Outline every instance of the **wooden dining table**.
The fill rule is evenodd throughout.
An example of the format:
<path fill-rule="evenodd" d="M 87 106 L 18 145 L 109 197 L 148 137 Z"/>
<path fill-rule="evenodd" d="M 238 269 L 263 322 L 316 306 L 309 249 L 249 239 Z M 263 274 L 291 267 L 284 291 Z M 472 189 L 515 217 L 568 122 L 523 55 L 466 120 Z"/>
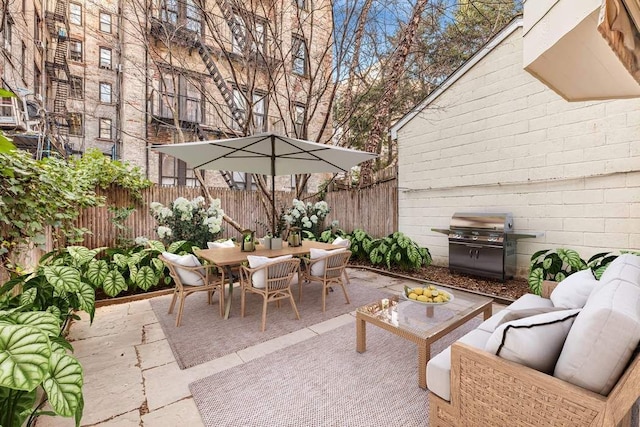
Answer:
<path fill-rule="evenodd" d="M 232 268 L 241 265 L 246 261 L 248 255 L 252 255 L 270 257 L 276 257 L 284 255 L 302 256 L 309 254 L 312 248 L 328 250 L 339 249 L 338 246 L 327 243 L 305 240 L 303 240 L 301 246 L 293 247 L 284 242 L 281 249 L 267 249 L 260 245 L 256 245 L 256 250 L 249 252 L 243 252 L 238 244 L 233 247 L 228 247 L 208 249 L 200 249 L 195 252 L 197 256 L 221 268 L 225 268 L 225 273 L 228 278 L 228 296 L 225 305 L 225 311 L 224 318 L 228 319 L 230 312 L 233 289 L 233 279 Z"/>

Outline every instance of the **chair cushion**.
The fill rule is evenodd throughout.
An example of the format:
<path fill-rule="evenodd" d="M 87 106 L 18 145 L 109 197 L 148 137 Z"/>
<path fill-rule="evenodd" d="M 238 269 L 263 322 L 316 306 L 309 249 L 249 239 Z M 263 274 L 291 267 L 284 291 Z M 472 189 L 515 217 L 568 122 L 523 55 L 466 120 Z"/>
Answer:
<path fill-rule="evenodd" d="M 640 287 L 620 279 L 615 279 L 607 283 L 600 285 L 601 289 L 591 294 L 585 306 L 577 317 L 563 347 L 555 368 L 554 376 L 571 383 L 606 396 L 618 381 L 640 340 Z"/>
<path fill-rule="evenodd" d="M 250 268 L 256 268 L 261 267 L 267 264 L 292 258 L 292 255 L 285 255 L 271 258 L 262 256 L 248 255 L 247 258 Z M 266 270 L 262 270 L 257 272 L 252 275 L 252 283 L 253 287 L 258 288 L 266 288 Z"/>
<path fill-rule="evenodd" d="M 451 388 L 450 384 L 451 366 L 451 348 L 449 345 L 445 350 L 430 359 L 427 365 L 427 385 L 429 390 L 443 399 L 450 401 L 450 396 Z M 474 329 L 459 339 L 459 341 L 479 349 L 483 349 L 491 334 L 485 331 Z"/>
<path fill-rule="evenodd" d="M 324 257 L 328 255 L 346 250 L 346 247 L 342 247 L 337 249 L 331 250 L 327 250 L 312 248 L 310 250 L 310 259 L 312 260 Z M 319 261 L 311 266 L 310 274 L 313 276 L 319 277 L 323 276 L 325 267 L 325 261 Z"/>
<path fill-rule="evenodd" d="M 583 308 L 590 294 L 600 283 L 594 276 L 590 268 L 588 268 L 570 275 L 556 285 L 550 296 L 554 306 L 569 309 Z"/>
<path fill-rule="evenodd" d="M 600 277 L 600 282 L 605 283 L 614 279 L 618 279 L 626 281 L 640 287 L 640 256 L 629 254 L 622 254 L 610 263 Z"/>
<path fill-rule="evenodd" d="M 532 308 L 539 307 L 553 307 L 553 303 L 550 299 L 541 297 L 542 296 L 531 294 L 525 294 L 509 305 L 508 310 L 516 310 Z"/>
<path fill-rule="evenodd" d="M 179 255 L 167 252 L 163 252 L 162 254 L 164 258 L 178 266 L 191 267 L 197 267 L 202 265 L 196 256 L 192 254 Z M 176 267 L 176 273 L 183 285 L 196 286 L 205 285 L 202 277 L 195 272 Z M 200 268 L 201 275 L 205 276 L 205 270 Z"/>
<path fill-rule="evenodd" d="M 207 245 L 209 249 L 219 248 L 234 247 L 235 247 L 235 243 L 231 239 L 227 239 L 229 240 L 212 242 L 207 242 Z"/>
<path fill-rule="evenodd" d="M 339 246 L 347 248 L 350 246 L 350 241 L 339 236 L 332 242 L 332 246 L 333 245 Z"/>
<path fill-rule="evenodd" d="M 568 333 L 576 317 L 580 311 L 578 308 L 571 310 L 554 311 L 504 323 L 497 327 L 487 342 L 485 350 L 501 357 L 546 373 L 552 373 Z"/>

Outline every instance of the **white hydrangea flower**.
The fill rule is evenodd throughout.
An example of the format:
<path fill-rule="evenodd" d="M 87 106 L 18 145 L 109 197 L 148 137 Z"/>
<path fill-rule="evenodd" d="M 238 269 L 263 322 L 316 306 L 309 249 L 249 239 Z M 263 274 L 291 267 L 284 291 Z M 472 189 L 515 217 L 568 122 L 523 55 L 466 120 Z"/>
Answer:
<path fill-rule="evenodd" d="M 171 228 L 164 226 L 159 226 L 157 230 L 157 233 L 160 238 L 163 239 L 172 235 L 172 231 Z"/>
<path fill-rule="evenodd" d="M 317 224 L 318 220 L 318 217 L 316 215 L 312 215 L 310 218 L 310 219 L 313 224 Z"/>
<path fill-rule="evenodd" d="M 158 211 L 162 208 L 164 207 L 161 203 L 157 202 L 153 202 L 150 204 L 150 208 L 154 213 Z"/>
<path fill-rule="evenodd" d="M 134 239 L 134 243 L 137 245 L 142 246 L 146 246 L 149 240 L 147 237 L 143 236 L 139 236 Z"/>
<path fill-rule="evenodd" d="M 166 207 L 162 207 L 158 212 L 158 216 L 163 219 L 174 216 L 172 210 Z"/>
<path fill-rule="evenodd" d="M 219 210 L 221 207 L 221 203 L 220 199 L 214 199 L 211 201 L 210 208 L 210 209 Z"/>
<path fill-rule="evenodd" d="M 300 217 L 300 212 L 296 210 L 293 210 L 292 212 L 292 216 L 297 219 L 298 218 Z"/>
<path fill-rule="evenodd" d="M 331 227 L 334 228 L 340 227 L 339 226 L 339 221 L 337 220 L 333 220 L 331 223 Z"/>

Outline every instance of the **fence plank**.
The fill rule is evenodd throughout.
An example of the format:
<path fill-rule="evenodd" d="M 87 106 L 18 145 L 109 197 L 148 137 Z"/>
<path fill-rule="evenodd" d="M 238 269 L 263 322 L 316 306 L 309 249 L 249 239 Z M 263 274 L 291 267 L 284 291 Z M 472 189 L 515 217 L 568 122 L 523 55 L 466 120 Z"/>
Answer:
<path fill-rule="evenodd" d="M 111 221 L 112 215 L 108 208 L 134 207 L 135 211 L 123 224 L 130 229 L 128 237 L 144 236 L 153 239 L 157 238 L 155 231 L 157 224 L 149 212 L 150 203 L 156 201 L 166 206 L 179 197 L 184 197 L 190 200 L 203 194 L 200 188 L 186 187 L 168 187 L 154 186 L 142 191 L 142 200 L 136 202 L 131 199 L 127 190 L 115 187 L 97 192 L 106 198 L 106 206 L 83 210 L 75 225 L 90 230 L 91 234 L 86 235 L 84 245 L 90 248 L 106 246 L 115 247 L 118 231 Z M 389 181 L 363 189 L 353 189 L 326 193 L 325 200 L 332 210 L 324 222 L 327 228 L 333 219 L 339 221 L 339 227 L 348 232 L 356 228 L 362 228 L 375 238 L 385 236 L 397 230 L 397 190 L 395 181 Z M 267 212 L 270 207 L 263 206 L 257 191 L 241 191 L 215 187 L 209 189 L 212 196 L 220 199 L 222 208 L 227 215 L 246 227 L 257 231 L 258 237 L 265 234 L 270 223 Z M 291 207 L 294 196 L 293 192 L 276 192 L 276 209 Z M 227 224 L 223 224 L 223 237 L 239 237 L 239 233 Z M 300 199 L 314 202 L 318 199 L 311 194 L 305 194 Z M 267 229 L 260 225 L 256 221 L 266 224 Z"/>

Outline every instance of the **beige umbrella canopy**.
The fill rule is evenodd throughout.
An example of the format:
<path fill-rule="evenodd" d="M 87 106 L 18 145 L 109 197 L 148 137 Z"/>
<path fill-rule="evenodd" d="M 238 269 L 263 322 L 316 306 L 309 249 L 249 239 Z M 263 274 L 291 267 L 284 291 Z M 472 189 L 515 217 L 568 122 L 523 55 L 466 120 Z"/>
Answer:
<path fill-rule="evenodd" d="M 245 137 L 164 145 L 155 144 L 151 146 L 151 150 L 164 153 L 184 161 L 193 169 L 224 170 L 267 175 L 272 176 L 330 172 L 331 173 L 346 172 L 355 165 L 376 158 L 376 154 L 287 137 L 273 133 L 264 133 Z M 272 231 L 275 232 L 275 185 L 272 179 Z"/>

